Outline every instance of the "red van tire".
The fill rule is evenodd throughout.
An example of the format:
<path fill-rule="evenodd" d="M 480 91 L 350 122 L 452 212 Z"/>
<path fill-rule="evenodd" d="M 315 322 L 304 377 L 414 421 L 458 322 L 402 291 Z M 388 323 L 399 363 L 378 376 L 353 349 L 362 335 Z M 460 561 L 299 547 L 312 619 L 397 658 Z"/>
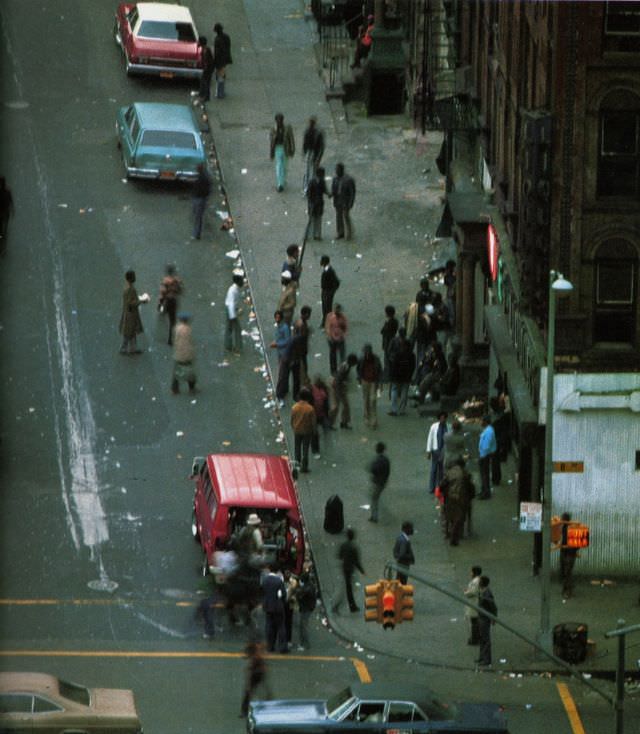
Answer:
<path fill-rule="evenodd" d="M 193 537 L 196 542 L 200 542 L 200 537 L 195 510 L 193 510 L 192 515 L 191 532 Z"/>

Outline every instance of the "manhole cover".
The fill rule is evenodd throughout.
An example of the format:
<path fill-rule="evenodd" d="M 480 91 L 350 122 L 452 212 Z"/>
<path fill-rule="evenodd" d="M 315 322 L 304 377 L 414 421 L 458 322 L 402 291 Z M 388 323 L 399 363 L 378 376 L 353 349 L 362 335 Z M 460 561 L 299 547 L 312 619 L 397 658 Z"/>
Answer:
<path fill-rule="evenodd" d="M 98 591 L 113 593 L 118 587 L 118 583 L 109 579 L 99 579 L 88 582 L 88 587 L 93 590 Z"/>

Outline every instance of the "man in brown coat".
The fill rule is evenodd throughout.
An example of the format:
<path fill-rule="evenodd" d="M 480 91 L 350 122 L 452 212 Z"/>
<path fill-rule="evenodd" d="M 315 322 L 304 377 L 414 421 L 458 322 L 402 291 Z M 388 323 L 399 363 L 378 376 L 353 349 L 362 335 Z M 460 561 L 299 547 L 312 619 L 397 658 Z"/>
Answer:
<path fill-rule="evenodd" d="M 136 279 L 136 273 L 132 270 L 125 272 L 125 285 L 122 298 L 122 311 L 119 326 L 119 330 L 122 335 L 122 341 L 119 354 L 128 355 L 140 354 L 142 350 L 138 349 L 136 343 L 136 336 L 144 331 L 138 310 L 140 303 L 144 303 L 147 299 L 138 296 L 137 292 L 134 286 Z"/>
<path fill-rule="evenodd" d="M 475 494 L 475 489 L 469 473 L 465 470 L 465 463 L 463 459 L 459 458 L 447 469 L 440 486 L 444 496 L 445 537 L 449 537 L 451 546 L 458 546 L 464 524 L 472 499 Z"/>
<path fill-rule="evenodd" d="M 316 429 L 316 416 L 311 392 L 306 388 L 301 388 L 298 401 L 293 406 L 291 412 L 291 423 L 294 433 L 295 447 L 294 451 L 295 461 L 301 466 L 301 470 L 304 474 L 309 472 L 308 463 L 311 439 Z"/>

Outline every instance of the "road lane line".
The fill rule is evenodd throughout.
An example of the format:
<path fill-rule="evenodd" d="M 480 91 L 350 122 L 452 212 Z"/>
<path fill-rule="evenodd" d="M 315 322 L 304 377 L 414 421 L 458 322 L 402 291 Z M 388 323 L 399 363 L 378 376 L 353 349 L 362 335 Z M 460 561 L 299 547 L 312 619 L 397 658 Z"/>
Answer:
<path fill-rule="evenodd" d="M 365 662 L 357 658 L 350 658 L 358 674 L 361 683 L 371 683 L 372 680 Z"/>
<path fill-rule="evenodd" d="M 573 698 L 566 683 L 557 682 L 556 685 L 572 729 L 573 734 L 586 734 L 583 726 Z"/>

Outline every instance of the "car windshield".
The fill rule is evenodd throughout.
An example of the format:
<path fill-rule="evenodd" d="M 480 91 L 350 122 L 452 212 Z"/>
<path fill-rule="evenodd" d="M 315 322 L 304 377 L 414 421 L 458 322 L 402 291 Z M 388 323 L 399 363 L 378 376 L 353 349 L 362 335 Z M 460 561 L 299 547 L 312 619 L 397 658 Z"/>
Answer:
<path fill-rule="evenodd" d="M 188 149 L 197 150 L 195 135 L 187 132 L 152 130 L 148 130 L 143 133 L 141 144 L 142 146 L 153 147 Z"/>
<path fill-rule="evenodd" d="M 353 694 L 350 688 L 348 687 L 331 696 L 327 701 L 326 704 L 328 716 L 335 719 L 343 708 L 345 704 L 353 698 Z"/>
<path fill-rule="evenodd" d="M 90 693 L 87 688 L 74 683 L 68 682 L 63 680 L 59 680 L 59 691 L 60 695 L 75 702 L 89 707 L 91 702 Z"/>
<path fill-rule="evenodd" d="M 195 43 L 197 39 L 192 25 L 188 23 L 147 20 L 141 22 L 137 37 L 161 40 L 186 42 Z"/>

